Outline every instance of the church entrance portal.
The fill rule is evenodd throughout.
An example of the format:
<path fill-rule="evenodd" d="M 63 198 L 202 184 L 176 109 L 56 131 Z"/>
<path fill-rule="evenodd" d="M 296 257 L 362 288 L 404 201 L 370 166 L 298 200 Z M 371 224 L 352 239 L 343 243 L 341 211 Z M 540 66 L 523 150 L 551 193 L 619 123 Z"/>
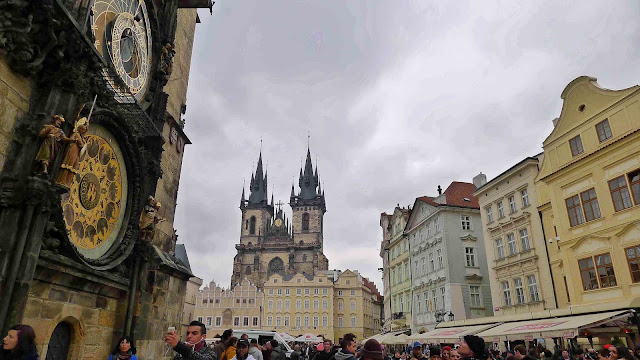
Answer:
<path fill-rule="evenodd" d="M 66 360 L 68 355 L 71 337 L 71 328 L 69 324 L 65 322 L 60 322 L 55 328 L 52 334 L 49 342 L 47 351 L 46 360 Z"/>

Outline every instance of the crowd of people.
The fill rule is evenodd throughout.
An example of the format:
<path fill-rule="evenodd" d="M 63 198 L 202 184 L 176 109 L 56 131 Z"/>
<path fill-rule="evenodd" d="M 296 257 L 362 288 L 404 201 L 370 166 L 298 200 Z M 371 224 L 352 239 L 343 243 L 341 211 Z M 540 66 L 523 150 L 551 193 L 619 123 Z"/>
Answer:
<path fill-rule="evenodd" d="M 474 335 L 468 335 L 461 341 L 453 346 L 428 345 L 415 342 L 405 351 L 390 351 L 373 338 L 368 340 L 360 347 L 354 334 L 345 334 L 337 347 L 328 338 L 318 345 L 304 344 L 293 344 L 293 352 L 289 355 L 290 360 L 640 360 L 640 344 L 632 352 L 626 346 L 606 344 L 600 349 L 574 347 L 570 350 L 557 349 L 553 352 L 539 345 L 528 348 L 521 344 L 505 352 L 494 349 L 488 349 L 483 339 Z M 259 345 L 257 339 L 250 339 L 246 333 L 237 338 L 231 329 L 225 330 L 217 343 L 208 345 L 205 340 L 207 331 L 205 325 L 198 321 L 192 321 L 187 328 L 185 341 L 181 341 L 180 336 L 173 330 L 164 335 L 164 341 L 175 354 L 172 360 L 287 360 L 286 349 L 276 340 L 271 340 Z M 4 338 L 0 356 L 0 360 L 35 360 L 39 359 L 35 342 L 36 336 L 34 329 L 28 325 L 20 324 L 12 327 Z M 138 360 L 132 338 L 125 336 L 119 339 L 107 360 Z"/>

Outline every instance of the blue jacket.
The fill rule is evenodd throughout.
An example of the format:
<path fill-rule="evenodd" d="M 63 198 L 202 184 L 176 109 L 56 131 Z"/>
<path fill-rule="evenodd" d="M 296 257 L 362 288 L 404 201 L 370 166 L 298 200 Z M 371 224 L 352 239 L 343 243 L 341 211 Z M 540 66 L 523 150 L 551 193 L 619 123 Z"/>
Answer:
<path fill-rule="evenodd" d="M 109 356 L 108 360 L 118 360 L 118 359 L 113 357 L 113 354 L 109 355 Z M 138 360 L 137 356 L 135 355 L 131 355 L 130 360 Z"/>

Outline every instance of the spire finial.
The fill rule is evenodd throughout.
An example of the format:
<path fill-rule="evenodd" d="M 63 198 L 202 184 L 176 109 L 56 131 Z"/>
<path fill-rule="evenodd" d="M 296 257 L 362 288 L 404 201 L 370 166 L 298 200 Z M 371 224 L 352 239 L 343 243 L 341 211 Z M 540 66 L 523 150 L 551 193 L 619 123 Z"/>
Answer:
<path fill-rule="evenodd" d="M 261 135 L 260 140 L 260 154 L 262 151 L 263 139 Z"/>
<path fill-rule="evenodd" d="M 308 151 L 310 148 L 310 130 L 308 130 Z"/>

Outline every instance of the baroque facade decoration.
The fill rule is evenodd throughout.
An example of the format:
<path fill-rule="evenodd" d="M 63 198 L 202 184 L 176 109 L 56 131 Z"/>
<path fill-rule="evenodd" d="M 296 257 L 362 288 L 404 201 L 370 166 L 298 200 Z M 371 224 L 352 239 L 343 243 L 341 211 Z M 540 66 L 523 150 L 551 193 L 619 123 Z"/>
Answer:
<path fill-rule="evenodd" d="M 591 311 L 597 311 L 635 307 L 639 295 L 640 269 L 640 149 L 640 86 L 617 91 L 601 88 L 593 77 L 581 76 L 570 82 L 562 92 L 563 105 L 560 117 L 554 120 L 554 129 L 543 143 L 544 159 L 535 183 L 538 205 L 546 238 L 553 281 L 559 308 L 577 308 L 583 305 Z"/>
<path fill-rule="evenodd" d="M 299 190 L 297 196 L 292 185 L 289 205 L 293 213 L 291 222 L 286 216 L 281 203 L 275 205 L 272 196 L 269 204 L 267 190 L 268 178 L 267 173 L 263 171 L 262 154 L 260 154 L 256 170 L 251 179 L 249 199 L 245 199 L 245 192 L 243 188 L 240 206 L 242 213 L 240 243 L 236 245 L 237 253 L 234 259 L 233 271 L 231 281 L 235 285 L 245 278 L 249 279 L 261 289 L 271 274 L 290 275 L 297 273 L 315 274 L 328 269 L 328 261 L 323 252 L 323 219 L 326 208 L 324 193 L 321 188 L 317 168 L 313 168 L 310 151 L 308 150 L 304 169 L 300 169 Z"/>
<path fill-rule="evenodd" d="M 553 287 L 543 285 L 551 283 L 551 276 L 542 224 L 537 212 L 537 201 L 534 183 L 543 154 L 536 156 L 528 157 L 477 189 L 474 194 L 478 199 L 481 211 L 485 247 L 495 315 L 504 315 L 535 312 L 557 308 Z"/>
<path fill-rule="evenodd" d="M 173 221 L 183 145 L 190 142 L 182 130 L 181 109 L 185 101 L 194 31 L 198 16 L 194 7 L 211 7 L 211 1 L 164 1 L 122 0 L 94 1 L 47 0 L 39 2 L 13 1 L 0 4 L 0 117 L 0 226 L 3 230 L 3 240 L 0 246 L 0 323 L 4 332 L 15 323 L 25 323 L 35 327 L 39 356 L 81 359 L 106 358 L 115 341 L 125 333 L 135 339 L 141 357 L 162 358 L 163 344 L 160 330 L 181 324 L 185 289 L 192 272 L 174 255 L 176 238 Z M 140 241 L 140 219 L 150 196 L 155 198 L 152 221 L 144 225 L 154 235 L 146 241 Z M 185 72 L 169 84 L 166 69 L 179 65 Z M 171 58 L 162 54 L 162 44 L 169 44 L 178 56 Z M 178 128 L 177 145 L 170 146 L 169 135 L 172 128 Z M 66 338 L 70 343 L 58 343 Z"/>
<path fill-rule="evenodd" d="M 493 314 L 487 266 L 479 210 L 478 199 L 472 195 L 476 188 L 474 184 L 461 182 L 452 182 L 443 193 L 439 187 L 439 194 L 433 197 L 425 196 L 416 199 L 410 216 L 404 229 L 410 248 L 410 262 L 413 273 L 411 284 L 413 302 L 411 323 L 412 331 L 417 332 L 433 330 L 438 323 L 444 320 L 477 318 Z"/>

